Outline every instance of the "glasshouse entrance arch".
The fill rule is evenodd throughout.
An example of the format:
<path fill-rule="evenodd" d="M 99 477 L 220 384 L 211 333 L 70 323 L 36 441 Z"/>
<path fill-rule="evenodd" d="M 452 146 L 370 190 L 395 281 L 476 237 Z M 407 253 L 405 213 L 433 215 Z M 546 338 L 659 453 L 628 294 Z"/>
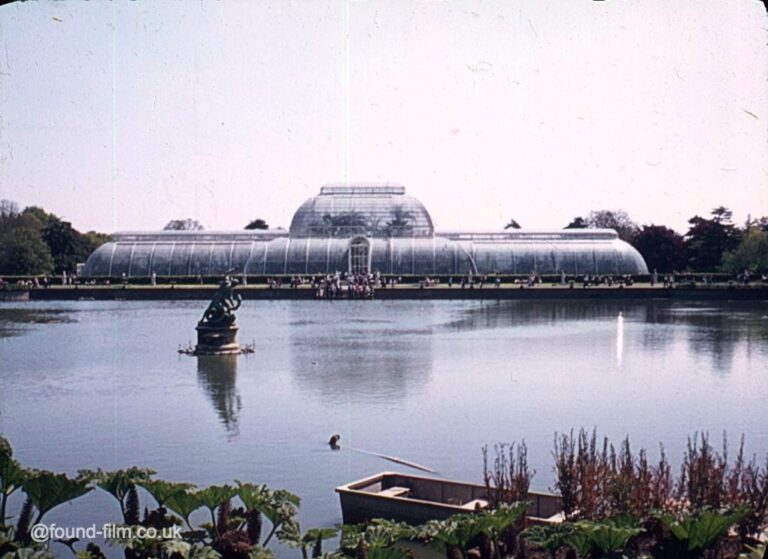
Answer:
<path fill-rule="evenodd" d="M 366 274 L 370 272 L 371 253 L 369 240 L 364 237 L 356 237 L 350 242 L 349 255 L 349 264 L 348 271 L 353 274 Z"/>

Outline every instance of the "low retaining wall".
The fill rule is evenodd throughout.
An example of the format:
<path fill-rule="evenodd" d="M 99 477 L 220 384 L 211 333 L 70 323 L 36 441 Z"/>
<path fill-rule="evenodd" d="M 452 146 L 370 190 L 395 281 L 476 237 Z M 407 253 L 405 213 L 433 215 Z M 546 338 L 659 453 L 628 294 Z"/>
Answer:
<path fill-rule="evenodd" d="M 671 289 L 660 287 L 592 287 L 588 288 L 546 287 L 521 288 L 488 286 L 474 289 L 455 287 L 424 288 L 400 286 L 396 288 L 377 289 L 374 298 L 381 300 L 585 300 L 593 299 L 608 300 L 674 299 L 679 300 L 768 300 L 768 286 L 750 287 L 676 287 Z M 187 287 L 96 287 L 75 286 L 23 291 L 0 291 L 0 295 L 9 295 L 0 299 L 5 301 L 42 300 L 209 300 L 217 289 L 213 286 Z M 236 291 L 246 300 L 318 300 L 315 290 L 308 288 L 273 288 L 241 286 Z M 339 300 L 349 299 L 343 295 Z"/>

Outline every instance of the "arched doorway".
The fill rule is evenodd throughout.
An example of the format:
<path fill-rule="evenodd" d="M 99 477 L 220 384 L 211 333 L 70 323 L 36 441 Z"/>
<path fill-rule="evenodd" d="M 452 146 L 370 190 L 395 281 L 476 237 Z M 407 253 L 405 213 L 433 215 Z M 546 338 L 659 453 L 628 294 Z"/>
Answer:
<path fill-rule="evenodd" d="M 349 250 L 349 265 L 348 269 L 351 274 L 365 274 L 369 273 L 371 256 L 369 240 L 364 237 L 356 237 L 350 241 Z"/>

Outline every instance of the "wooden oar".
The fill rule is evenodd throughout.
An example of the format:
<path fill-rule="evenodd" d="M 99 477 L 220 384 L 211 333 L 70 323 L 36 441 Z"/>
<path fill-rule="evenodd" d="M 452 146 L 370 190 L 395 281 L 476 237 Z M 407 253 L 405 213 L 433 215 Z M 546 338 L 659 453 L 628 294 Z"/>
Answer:
<path fill-rule="evenodd" d="M 430 473 L 437 473 L 436 471 L 425 466 L 393 456 L 385 455 L 361 449 L 355 448 L 349 448 L 352 450 L 362 453 L 375 456 L 392 462 L 400 464 L 419 470 Z"/>

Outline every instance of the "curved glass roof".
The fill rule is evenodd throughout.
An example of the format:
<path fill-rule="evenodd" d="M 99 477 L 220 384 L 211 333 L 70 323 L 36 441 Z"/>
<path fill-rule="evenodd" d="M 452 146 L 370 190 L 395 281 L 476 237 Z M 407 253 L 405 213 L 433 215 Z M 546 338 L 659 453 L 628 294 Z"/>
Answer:
<path fill-rule="evenodd" d="M 366 238 L 366 236 L 352 239 L 279 237 L 271 240 L 247 242 L 185 241 L 142 242 L 142 241 L 112 241 L 100 247 L 88 259 L 82 276 L 120 277 L 145 277 L 154 273 L 159 276 L 219 276 L 234 268 L 236 272 L 248 275 L 321 274 L 350 270 L 350 246 L 361 238 L 367 243 L 369 270 L 386 274 L 426 276 L 475 273 L 524 275 L 529 274 L 648 274 L 644 260 L 633 247 L 618 239 L 603 241 L 455 241 L 443 237 L 417 238 Z"/>
<path fill-rule="evenodd" d="M 146 277 L 154 273 L 159 276 L 220 276 L 231 270 L 248 275 L 307 275 L 358 270 L 362 262 L 366 270 L 398 275 L 512 274 L 648 274 L 647 267 L 641 255 L 630 245 L 620 240 L 614 230 L 589 229 L 550 231 L 435 232 L 431 218 L 421 202 L 405 194 L 405 187 L 398 185 L 358 185 L 325 185 L 318 195 L 306 201 L 295 213 L 289 232 L 282 230 L 221 232 L 212 231 L 126 232 L 113 235 L 112 241 L 99 247 L 88 259 L 81 275 L 88 277 Z"/>
<path fill-rule="evenodd" d="M 319 195 L 305 201 L 294 214 L 289 230 L 292 237 L 334 237 L 345 238 L 360 234 L 376 237 L 389 237 L 432 236 L 434 232 L 433 222 L 428 212 L 417 199 L 405 194 L 405 186 L 391 184 L 383 185 L 327 185 L 321 188 Z"/>

